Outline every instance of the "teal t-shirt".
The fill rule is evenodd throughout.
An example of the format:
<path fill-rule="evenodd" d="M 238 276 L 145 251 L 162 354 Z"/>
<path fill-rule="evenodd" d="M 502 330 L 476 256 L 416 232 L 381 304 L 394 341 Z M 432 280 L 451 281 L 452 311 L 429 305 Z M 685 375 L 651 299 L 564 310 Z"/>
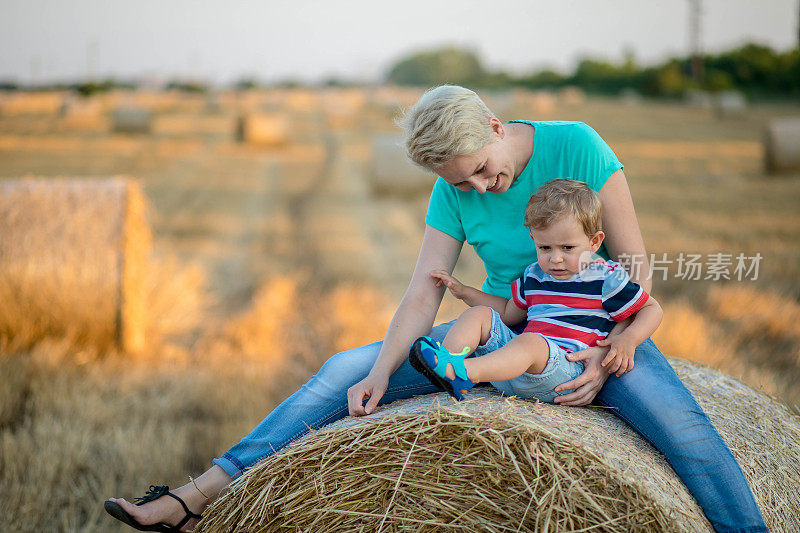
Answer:
<path fill-rule="evenodd" d="M 534 139 L 532 156 L 520 175 L 504 194 L 480 193 L 474 190 L 462 191 L 438 178 L 432 191 L 425 221 L 429 225 L 461 241 L 471 244 L 484 263 L 487 274 L 482 291 L 506 298 L 511 298 L 510 283 L 519 277 L 526 267 L 536 261 L 536 249 L 524 224 L 524 215 L 527 202 L 538 187 L 551 179 L 570 178 L 584 182 L 597 193 L 609 177 L 623 166 L 609 146 L 591 127 L 581 122 L 553 121 L 519 121 L 534 126 Z M 610 259 L 603 245 L 598 253 L 602 258 Z"/>

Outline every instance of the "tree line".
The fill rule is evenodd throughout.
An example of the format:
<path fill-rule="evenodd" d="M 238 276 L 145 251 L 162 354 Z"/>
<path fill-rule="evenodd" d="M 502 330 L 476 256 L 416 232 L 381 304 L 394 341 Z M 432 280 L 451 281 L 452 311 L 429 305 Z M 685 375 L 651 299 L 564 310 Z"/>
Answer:
<path fill-rule="evenodd" d="M 613 95 L 631 89 L 647 96 L 672 98 L 681 96 L 688 90 L 695 89 L 711 91 L 739 90 L 752 98 L 790 98 L 800 96 L 800 48 L 777 52 L 770 47 L 754 43 L 749 43 L 737 48 L 717 54 L 707 54 L 700 57 L 702 77 L 698 79 L 692 76 L 691 57 L 672 58 L 656 66 L 640 67 L 635 61 L 632 53 L 627 53 L 624 59 L 617 63 L 591 58 L 581 59 L 572 72 L 566 74 L 547 69 L 520 76 L 514 76 L 502 71 L 492 71 L 485 68 L 477 54 L 469 49 L 449 47 L 415 53 L 396 61 L 388 71 L 387 81 L 401 85 L 429 86 L 450 83 L 480 88 L 499 89 L 510 87 L 525 87 L 531 89 L 551 89 L 566 86 L 576 86 L 592 93 Z"/>

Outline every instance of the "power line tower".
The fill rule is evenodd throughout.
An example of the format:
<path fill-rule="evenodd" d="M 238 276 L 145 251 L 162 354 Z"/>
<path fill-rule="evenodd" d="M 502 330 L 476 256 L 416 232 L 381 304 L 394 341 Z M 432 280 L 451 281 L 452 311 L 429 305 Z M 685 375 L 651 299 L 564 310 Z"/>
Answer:
<path fill-rule="evenodd" d="M 702 86 L 704 77 L 704 62 L 701 55 L 701 28 L 702 6 L 702 0 L 689 0 L 689 33 L 690 45 L 691 67 L 691 76 L 693 80 L 698 86 Z"/>

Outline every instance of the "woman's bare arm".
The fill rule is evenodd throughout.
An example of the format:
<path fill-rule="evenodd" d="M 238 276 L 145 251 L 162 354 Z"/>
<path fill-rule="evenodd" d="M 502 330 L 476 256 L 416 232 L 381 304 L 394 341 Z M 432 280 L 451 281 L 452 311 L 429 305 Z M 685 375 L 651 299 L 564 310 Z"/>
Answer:
<path fill-rule="evenodd" d="M 599 195 L 602 207 L 602 219 L 603 229 L 606 235 L 605 244 L 612 260 L 619 261 L 625 264 L 632 280 L 650 293 L 652 285 L 649 262 L 647 258 L 644 243 L 639 226 L 629 188 L 623 171 L 619 169 L 609 178 L 600 190 Z"/>
<path fill-rule="evenodd" d="M 433 270 L 442 270 L 452 272 L 464 243 L 426 224 L 422 245 L 412 277 L 404 296 L 391 321 L 378 356 L 368 376 L 348 390 L 348 401 L 350 415 L 362 415 L 371 413 L 385 392 L 389 378 L 407 357 L 410 345 L 417 337 L 429 334 L 445 290 L 444 286 L 436 287 L 436 280 L 428 274 Z M 363 405 L 364 398 L 369 398 L 367 404 Z"/>

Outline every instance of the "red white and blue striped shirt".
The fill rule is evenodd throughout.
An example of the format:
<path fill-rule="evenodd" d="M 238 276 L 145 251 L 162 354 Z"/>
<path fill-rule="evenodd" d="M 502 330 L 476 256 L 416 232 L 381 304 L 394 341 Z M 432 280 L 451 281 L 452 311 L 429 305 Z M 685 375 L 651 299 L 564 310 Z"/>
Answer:
<path fill-rule="evenodd" d="M 608 260 L 598 259 L 567 280 L 558 280 L 543 271 L 537 262 L 528 266 L 520 278 L 512 282 L 512 297 L 516 305 L 527 312 L 527 324 L 524 331 L 539 333 L 551 339 L 558 345 L 570 352 L 578 351 L 596 345 L 597 341 L 605 338 L 617 322 L 621 321 L 638 311 L 650 297 L 642 287 L 631 281 L 625 269 L 618 263 Z"/>

